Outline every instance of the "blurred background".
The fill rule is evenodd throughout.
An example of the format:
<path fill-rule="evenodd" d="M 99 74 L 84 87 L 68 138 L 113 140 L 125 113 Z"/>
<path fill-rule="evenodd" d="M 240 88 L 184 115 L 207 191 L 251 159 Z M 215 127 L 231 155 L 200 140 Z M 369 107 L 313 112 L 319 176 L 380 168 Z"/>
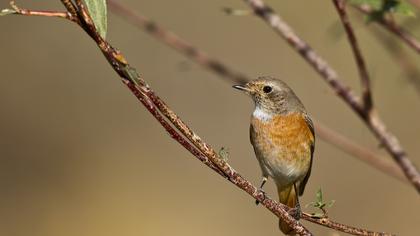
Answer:
<path fill-rule="evenodd" d="M 252 198 L 207 168 L 171 139 L 119 80 L 91 39 L 75 25 L 60 19 L 36 17 L 9 16 L 0 18 L 0 73 L 0 235 L 9 236 L 79 236 L 191 235 L 279 235 L 277 219 L 262 206 L 256 206 Z M 313 117 L 357 142 L 388 156 L 385 152 L 378 149 L 378 142 L 362 122 L 332 91 L 307 63 L 258 18 L 251 16 L 238 17 L 225 15 L 221 9 L 226 6 L 238 9 L 248 9 L 241 1 L 206 1 L 120 0 L 132 9 L 150 18 L 233 68 L 250 76 L 271 75 L 281 78 L 293 88 Z M 231 88 L 230 84 L 110 13 L 108 40 L 122 51 L 129 61 L 171 107 L 205 140 L 215 148 L 227 147 L 230 151 L 229 163 L 245 177 L 257 185 L 260 180 L 260 170 L 249 141 L 248 128 L 253 105 L 250 99 Z M 419 197 L 414 188 L 382 173 L 318 139 L 311 178 L 301 201 L 303 206 L 314 200 L 316 190 L 321 187 L 327 200 L 337 200 L 329 212 L 330 218 L 346 224 L 404 235 L 420 235 L 418 214 L 420 210 Z M 352 11 L 351 17 L 371 74 L 375 103 L 388 128 L 397 135 L 413 162 L 420 166 L 420 125 L 419 56 L 381 28 L 373 24 L 366 25 L 362 16 Z M 344 82 L 359 92 L 359 78 L 351 51 L 331 1 L 300 1 L 268 1 L 298 33 L 312 45 L 337 71 Z M 20 1 L 18 6 L 35 9 L 63 9 L 58 0 Z M 419 37 L 419 17 L 402 19 L 402 23 Z M 342 235 L 325 228 L 303 221 L 308 228 L 318 235 Z M 402 69 L 403 60 L 388 50 L 393 47 L 412 65 L 410 71 Z M 274 184 L 270 181 L 266 188 L 268 194 L 276 198 Z M 7 0 L 2 0 L 0 8 L 8 7 Z"/>

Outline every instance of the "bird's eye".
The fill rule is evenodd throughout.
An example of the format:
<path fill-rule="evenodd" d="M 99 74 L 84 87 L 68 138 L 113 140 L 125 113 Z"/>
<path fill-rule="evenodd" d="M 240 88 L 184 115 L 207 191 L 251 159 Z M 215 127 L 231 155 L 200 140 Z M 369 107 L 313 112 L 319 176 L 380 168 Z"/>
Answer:
<path fill-rule="evenodd" d="M 263 88 L 263 92 L 268 94 L 269 93 L 272 91 L 272 87 L 270 86 L 264 86 Z"/>

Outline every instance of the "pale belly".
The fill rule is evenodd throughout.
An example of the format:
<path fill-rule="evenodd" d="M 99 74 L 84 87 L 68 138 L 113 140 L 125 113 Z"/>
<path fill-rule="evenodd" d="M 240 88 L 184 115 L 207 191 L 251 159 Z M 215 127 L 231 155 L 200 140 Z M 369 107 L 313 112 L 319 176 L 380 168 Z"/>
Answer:
<path fill-rule="evenodd" d="M 287 148 L 283 148 L 281 147 L 264 151 L 262 150 L 256 145 L 254 147 L 256 154 L 257 159 L 263 172 L 263 174 L 267 175 L 273 179 L 279 187 L 286 187 L 291 185 L 302 180 L 306 175 L 309 170 L 310 164 L 310 156 L 304 154 L 299 155 L 293 152 L 287 151 Z M 310 151 L 308 147 L 308 152 Z"/>

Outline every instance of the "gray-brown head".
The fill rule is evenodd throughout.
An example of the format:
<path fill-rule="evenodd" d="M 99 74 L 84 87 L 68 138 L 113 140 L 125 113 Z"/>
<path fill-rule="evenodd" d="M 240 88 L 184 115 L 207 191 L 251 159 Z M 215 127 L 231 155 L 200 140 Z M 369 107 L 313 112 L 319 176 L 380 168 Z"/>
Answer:
<path fill-rule="evenodd" d="M 243 91 L 247 94 L 251 96 L 255 103 L 257 109 L 268 114 L 286 114 L 292 112 L 304 112 L 305 114 L 305 109 L 299 99 L 288 85 L 284 82 L 278 79 L 271 77 L 259 77 L 258 79 L 250 81 L 244 85 L 238 85 L 232 86 L 236 89 Z"/>

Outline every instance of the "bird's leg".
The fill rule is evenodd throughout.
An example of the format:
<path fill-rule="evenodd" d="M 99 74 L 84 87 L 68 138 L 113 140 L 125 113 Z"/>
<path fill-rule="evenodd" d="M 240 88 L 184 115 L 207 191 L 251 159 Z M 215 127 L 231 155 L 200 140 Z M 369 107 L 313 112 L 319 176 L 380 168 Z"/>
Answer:
<path fill-rule="evenodd" d="M 299 196 L 296 186 L 296 184 L 293 184 L 294 190 L 295 190 L 296 198 L 296 206 L 294 208 L 290 209 L 290 213 L 296 220 L 300 220 L 300 217 L 302 213 L 302 210 L 300 209 Z"/>
<path fill-rule="evenodd" d="M 259 190 L 260 191 L 264 194 L 264 199 L 265 197 L 265 192 L 263 191 L 263 187 L 265 184 L 267 180 L 267 177 L 265 176 L 263 176 L 261 184 Z M 257 199 L 255 202 L 256 206 L 257 205 L 260 203 Z"/>

